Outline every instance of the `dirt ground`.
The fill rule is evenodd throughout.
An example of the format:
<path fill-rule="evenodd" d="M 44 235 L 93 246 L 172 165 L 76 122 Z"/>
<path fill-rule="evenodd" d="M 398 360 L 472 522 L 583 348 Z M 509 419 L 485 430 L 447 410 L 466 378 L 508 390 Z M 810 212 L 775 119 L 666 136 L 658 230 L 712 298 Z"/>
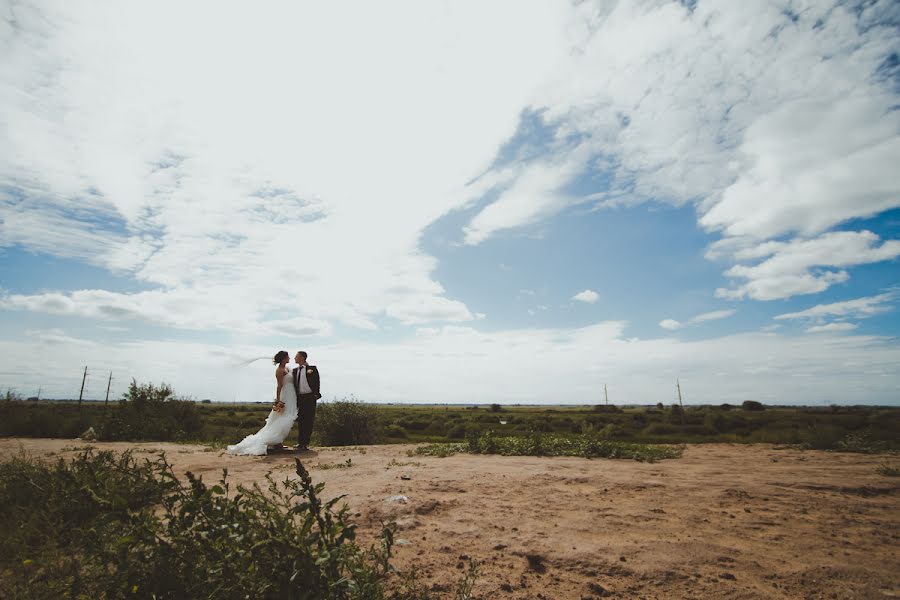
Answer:
<path fill-rule="evenodd" d="M 399 526 L 396 564 L 402 569 L 414 565 L 435 592 L 452 590 L 469 558 L 482 563 L 475 593 L 481 599 L 686 598 L 775 599 L 900 597 L 900 479 L 878 474 L 878 464 L 898 465 L 898 457 L 779 449 L 766 445 L 715 445 L 688 446 L 683 458 L 650 464 L 627 460 L 459 455 L 446 458 L 408 457 L 409 445 L 317 449 L 299 456 L 317 481 L 326 482 L 325 495 L 345 494 L 362 533 L 371 539 L 384 519 L 395 519 Z M 233 457 L 201 446 L 160 443 L 91 443 L 96 447 L 150 454 L 164 450 L 178 472 L 192 471 L 211 483 L 227 466 L 232 483 L 260 482 L 267 471 L 274 471 L 278 479 L 293 475 L 293 456 Z M 87 444 L 70 440 L 0 439 L 0 457 L 18 453 L 68 455 Z M 352 468 L 326 468 L 351 459 Z"/>

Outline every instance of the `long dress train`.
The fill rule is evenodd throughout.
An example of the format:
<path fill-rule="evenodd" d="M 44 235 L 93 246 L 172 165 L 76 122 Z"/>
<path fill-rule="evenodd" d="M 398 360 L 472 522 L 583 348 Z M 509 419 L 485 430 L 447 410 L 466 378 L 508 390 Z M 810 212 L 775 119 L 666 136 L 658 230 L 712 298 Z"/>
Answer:
<path fill-rule="evenodd" d="M 271 411 L 266 419 L 264 426 L 257 432 L 246 437 L 236 445 L 228 445 L 227 450 L 228 454 L 243 455 L 266 455 L 268 446 L 281 444 L 289 434 L 298 415 L 298 408 L 295 390 L 290 370 L 284 376 L 280 399 L 285 404 L 283 412 Z"/>

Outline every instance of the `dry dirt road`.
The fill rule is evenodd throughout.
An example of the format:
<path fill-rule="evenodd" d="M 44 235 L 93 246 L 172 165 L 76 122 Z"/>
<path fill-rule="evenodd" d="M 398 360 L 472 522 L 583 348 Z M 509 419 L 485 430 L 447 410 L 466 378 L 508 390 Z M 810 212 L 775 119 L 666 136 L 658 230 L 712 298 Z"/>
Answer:
<path fill-rule="evenodd" d="M 396 563 L 401 569 L 414 565 L 435 592 L 451 590 L 468 558 L 482 563 L 475 593 L 481 599 L 684 598 L 775 599 L 900 597 L 900 478 L 878 474 L 879 463 L 900 464 L 898 457 L 778 449 L 767 445 L 715 445 L 688 446 L 682 458 L 650 464 L 626 460 L 460 455 L 444 458 L 407 456 L 408 445 L 316 449 L 299 456 L 317 481 L 326 482 L 325 495 L 345 494 L 362 534 L 371 539 L 383 519 L 394 518 L 400 527 Z M 292 456 L 232 457 L 200 446 L 163 443 L 91 443 L 96 449 L 133 450 L 140 455 L 165 451 L 177 472 L 189 471 L 215 481 L 226 466 L 232 483 L 260 482 L 269 470 L 279 479 L 293 475 Z M 0 439 L 0 457 L 24 451 L 34 455 L 70 455 L 86 444 L 77 440 Z M 351 459 L 351 468 L 325 468 Z M 405 503 L 388 500 L 397 494 L 408 497 Z"/>

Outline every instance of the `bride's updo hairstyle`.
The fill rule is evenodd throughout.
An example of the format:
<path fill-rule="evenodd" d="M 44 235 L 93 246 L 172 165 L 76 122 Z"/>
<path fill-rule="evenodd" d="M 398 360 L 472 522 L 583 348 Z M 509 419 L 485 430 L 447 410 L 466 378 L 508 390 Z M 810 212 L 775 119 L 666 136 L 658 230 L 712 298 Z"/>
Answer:
<path fill-rule="evenodd" d="M 280 364 L 286 357 L 287 359 L 289 355 L 287 351 L 282 350 L 277 353 L 276 354 L 273 359 L 273 363 L 276 364 Z"/>

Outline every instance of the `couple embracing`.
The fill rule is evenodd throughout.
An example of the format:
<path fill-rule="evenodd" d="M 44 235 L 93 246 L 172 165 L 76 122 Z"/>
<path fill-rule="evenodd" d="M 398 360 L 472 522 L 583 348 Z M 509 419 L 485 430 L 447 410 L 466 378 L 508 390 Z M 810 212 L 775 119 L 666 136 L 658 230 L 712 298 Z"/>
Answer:
<path fill-rule="evenodd" d="M 321 398 L 319 370 L 313 365 L 307 364 L 307 353 L 299 350 L 294 357 L 296 367 L 289 368 L 289 353 L 283 350 L 275 355 L 273 362 L 277 365 L 275 375 L 277 383 L 275 401 L 263 427 L 256 433 L 249 435 L 236 445 L 228 446 L 227 450 L 228 454 L 249 455 L 265 455 L 271 445 L 276 451 L 285 449 L 283 442 L 290 432 L 295 420 L 299 421 L 299 434 L 297 451 L 308 450 L 313 428 L 317 400 Z"/>

